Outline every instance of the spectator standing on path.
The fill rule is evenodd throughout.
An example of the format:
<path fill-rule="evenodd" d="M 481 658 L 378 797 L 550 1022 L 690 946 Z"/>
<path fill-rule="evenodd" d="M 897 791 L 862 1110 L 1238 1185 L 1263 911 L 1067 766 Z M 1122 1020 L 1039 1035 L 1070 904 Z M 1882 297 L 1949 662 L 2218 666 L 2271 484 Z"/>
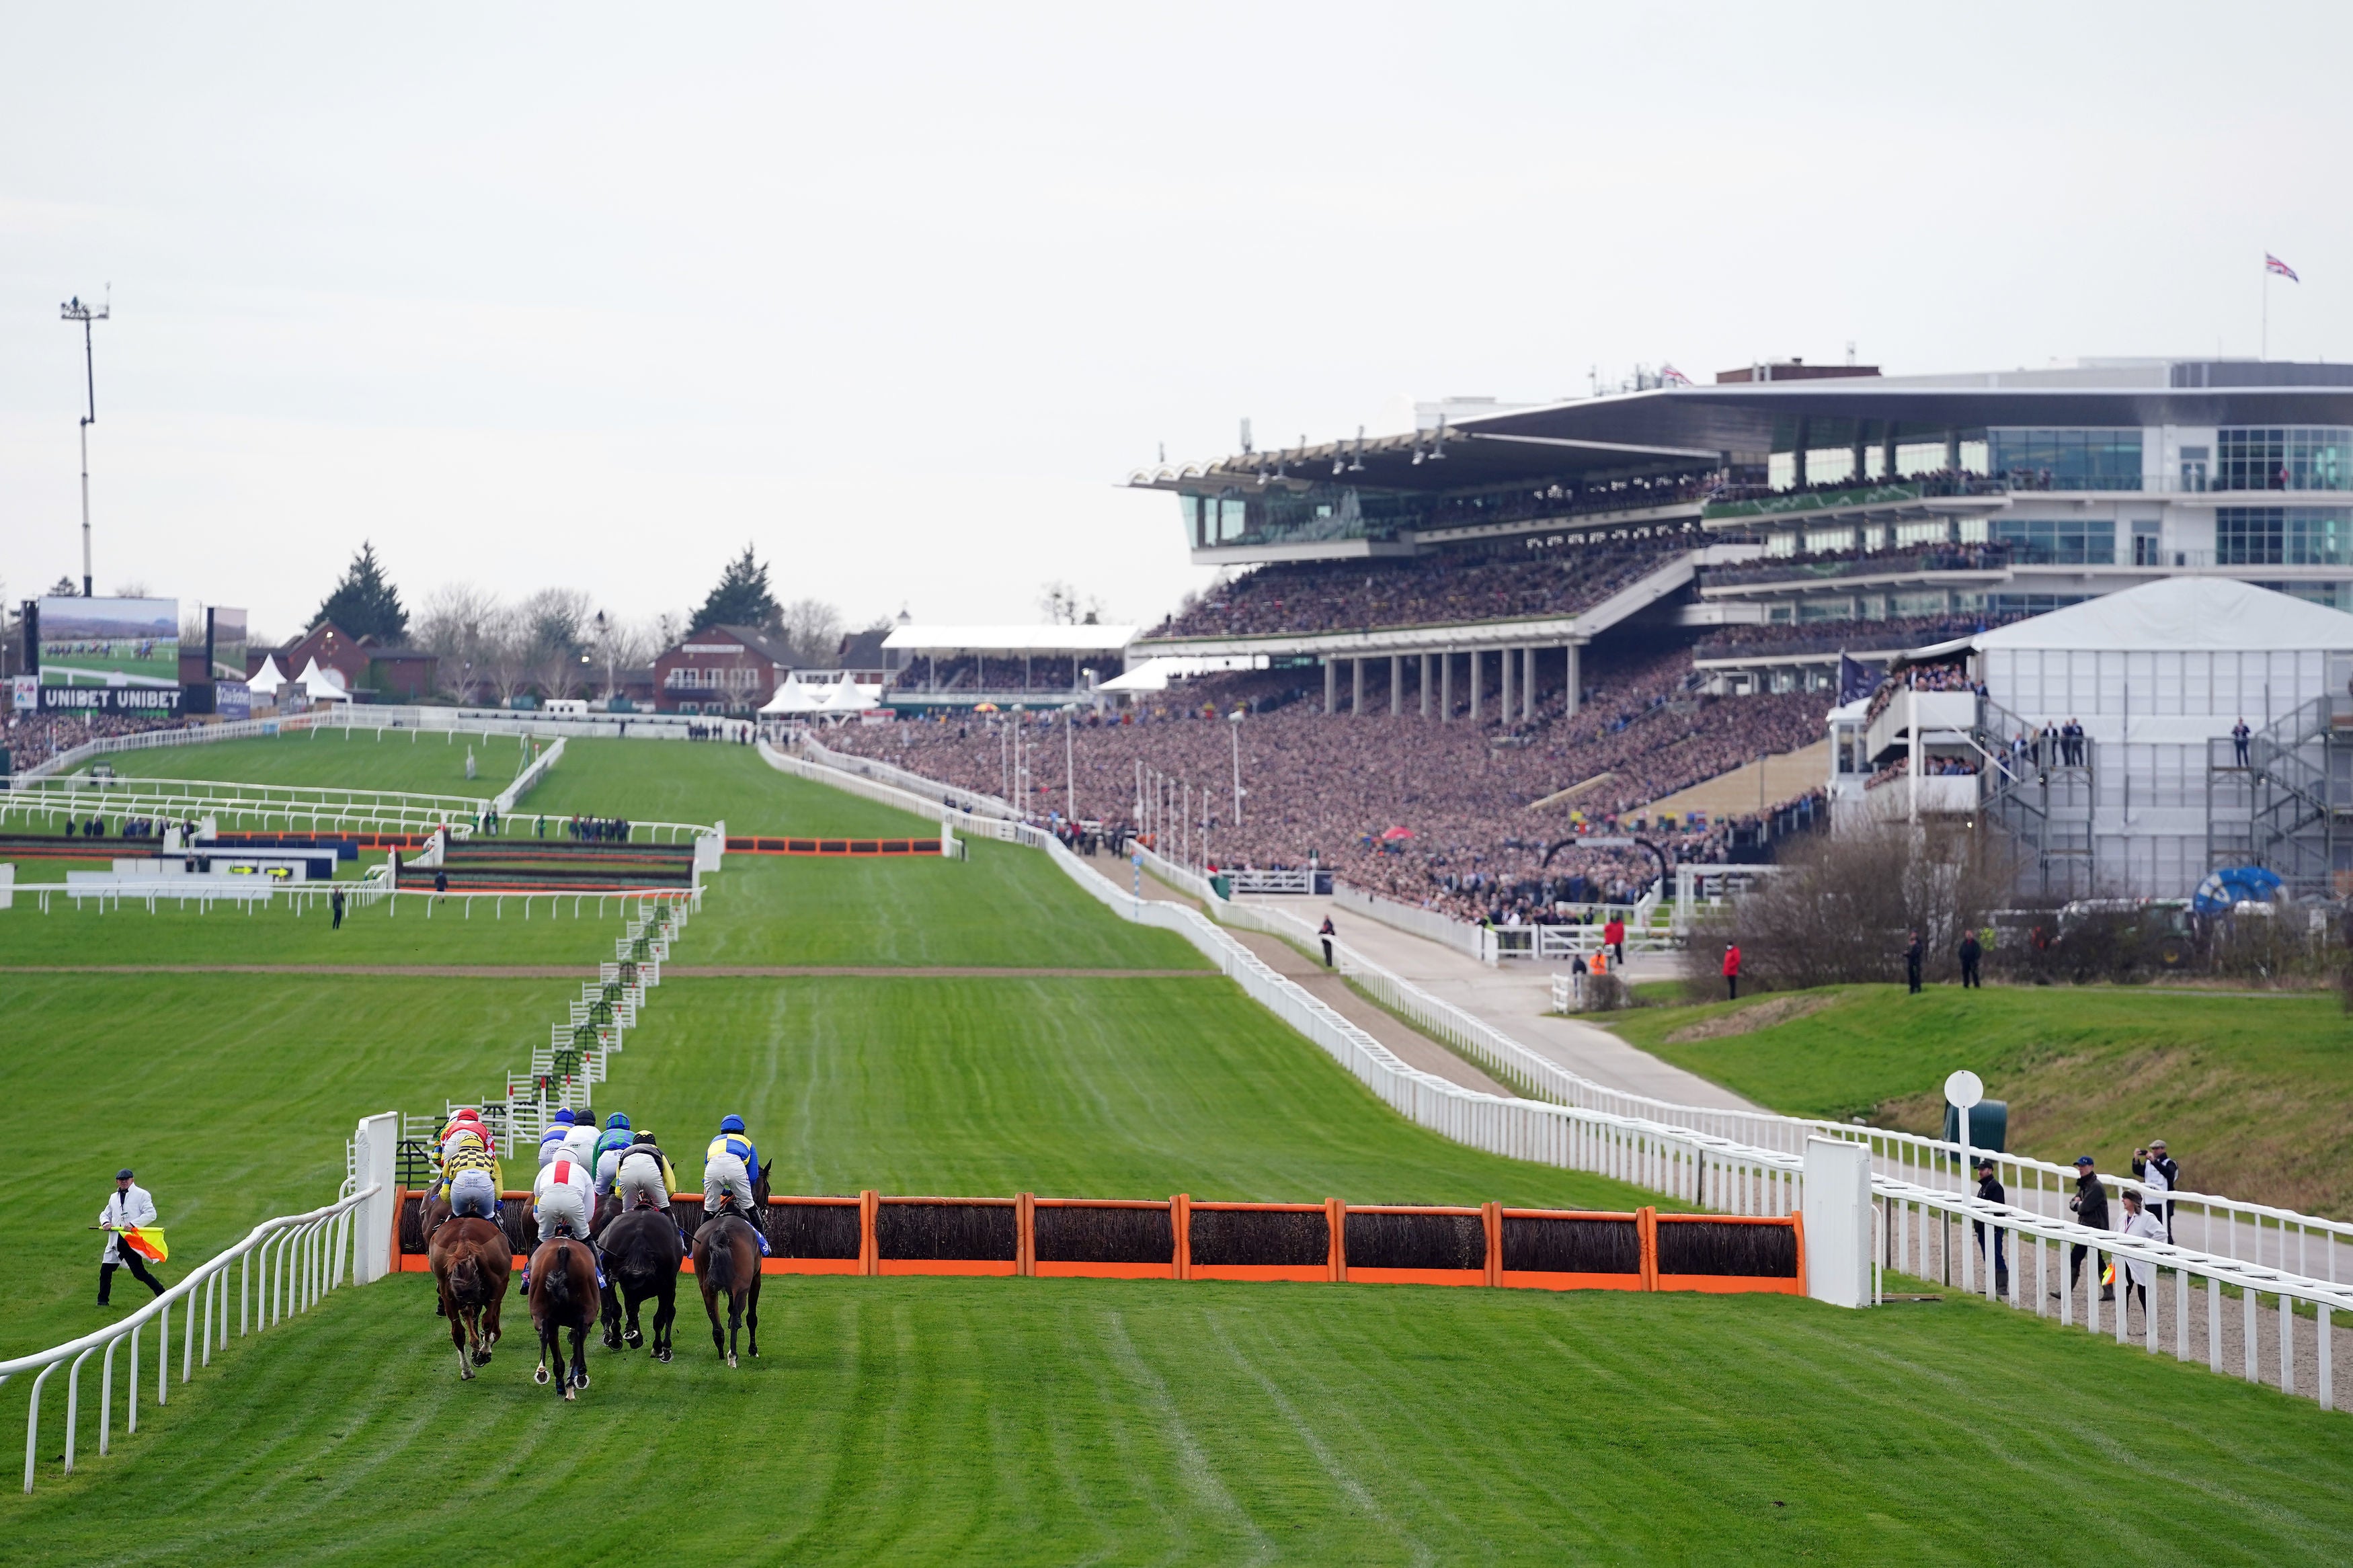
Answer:
<path fill-rule="evenodd" d="M 2147 1212 L 2138 1193 L 2128 1189 L 2123 1194 L 2124 1223 L 2120 1228 L 2123 1235 L 2156 1241 L 2167 1240 L 2163 1225 Z M 2154 1279 L 2156 1265 L 2137 1259 L 2127 1258 L 2124 1260 L 2126 1289 L 2124 1309 L 2128 1315 L 2134 1296 L 2139 1299 L 2146 1324 L 2149 1308 L 2147 1288 Z"/>
<path fill-rule="evenodd" d="M 1911 931 L 1908 942 L 1904 953 L 1908 987 L 1911 994 L 1918 994 L 1922 988 L 1922 965 L 1924 954 L 1924 942 L 1920 932 L 1916 929 Z"/>
<path fill-rule="evenodd" d="M 446 895 L 448 889 L 447 870 L 437 867 L 434 878 L 434 890 L 437 900 Z"/>
<path fill-rule="evenodd" d="M 1625 925 L 1621 917 L 1613 914 L 1604 927 L 1603 937 L 1605 946 L 1618 964 L 1622 966 L 1625 961 L 1624 944 L 1625 935 Z"/>
<path fill-rule="evenodd" d="M 148 1272 L 141 1255 L 121 1233 L 134 1227 L 153 1226 L 158 1214 L 151 1194 L 135 1184 L 131 1168 L 118 1171 L 116 1189 L 101 1210 L 99 1225 L 109 1233 L 102 1254 L 97 1304 L 101 1307 L 110 1305 L 111 1279 L 118 1268 L 128 1268 L 133 1277 L 159 1297 L 165 1287 Z"/>
<path fill-rule="evenodd" d="M 1336 934 L 1334 923 L 1328 915 L 1323 921 L 1318 932 L 1322 946 L 1324 965 L 1328 969 L 1334 967 L 1333 940 Z"/>
<path fill-rule="evenodd" d="M 2252 732 L 2243 717 L 2240 717 L 2230 732 L 2233 742 L 2236 765 L 2242 768 L 2249 765 L 2250 741 Z"/>
<path fill-rule="evenodd" d="M 2168 1156 L 2166 1141 L 2156 1138 L 2145 1148 L 2136 1152 L 2130 1169 L 2145 1186 L 2144 1206 L 2163 1227 L 2166 1241 L 2172 1243 L 2172 1204 L 2168 1195 L 2179 1184 L 2179 1164 Z"/>
<path fill-rule="evenodd" d="M 1722 973 L 1726 984 L 1728 1000 L 1736 1000 L 1741 964 L 1741 954 L 1736 943 L 1726 943 L 1722 967 Z"/>
<path fill-rule="evenodd" d="M 1585 1004 L 1588 969 L 1585 955 L 1572 952 L 1569 972 L 1571 984 L 1573 1005 L 1577 1010 L 1582 1010 Z"/>
<path fill-rule="evenodd" d="M 2068 1207 L 2075 1215 L 2075 1223 L 2097 1230 L 2110 1229 L 2106 1194 L 2097 1176 L 2094 1158 L 2088 1154 L 2078 1157 L 2074 1163 L 2078 1174 L 2076 1194 L 2068 1200 Z M 2075 1243 L 2071 1249 L 2069 1288 L 2072 1291 L 2079 1282 L 2083 1265 L 2091 1249 L 2088 1243 Z M 2101 1300 L 2114 1300 L 2113 1289 L 2103 1289 Z"/>
<path fill-rule="evenodd" d="M 1978 1182 L 1976 1194 L 1979 1199 L 1998 1204 L 2006 1203 L 2006 1189 L 1999 1179 L 1997 1161 L 1988 1156 L 1978 1161 Z M 2010 1292 L 2004 1233 L 1996 1227 L 1992 1241 L 1997 1294 L 2006 1295 Z M 1987 1226 L 1983 1221 L 1973 1222 L 1978 1247 L 1982 1256 L 1987 1247 Z"/>
<path fill-rule="evenodd" d="M 1980 966 L 1982 947 L 1976 931 L 1972 930 L 1965 934 L 1957 951 L 1961 968 L 1961 983 L 1964 988 L 1981 988 Z"/>
<path fill-rule="evenodd" d="M 343 922 L 345 907 L 345 898 L 342 888 L 335 888 L 331 891 L 330 900 L 332 924 L 331 929 L 339 930 Z"/>

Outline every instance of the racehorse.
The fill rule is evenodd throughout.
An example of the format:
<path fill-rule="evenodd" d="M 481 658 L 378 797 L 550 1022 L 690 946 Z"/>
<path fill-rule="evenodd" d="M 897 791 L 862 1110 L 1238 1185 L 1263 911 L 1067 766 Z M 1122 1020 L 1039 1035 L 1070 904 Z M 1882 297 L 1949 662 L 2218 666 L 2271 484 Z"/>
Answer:
<path fill-rule="evenodd" d="M 487 1363 L 501 1335 L 500 1313 L 512 1264 L 508 1237 L 494 1222 L 469 1216 L 447 1222 L 432 1233 L 427 1256 L 437 1284 L 440 1310 L 449 1321 L 451 1336 L 459 1359 L 461 1378 L 471 1380 L 475 1366 Z"/>
<path fill-rule="evenodd" d="M 732 1369 L 738 1364 L 734 1344 L 740 1330 L 748 1329 L 749 1353 L 757 1358 L 757 1303 L 761 1285 L 759 1241 L 749 1218 L 723 1206 L 700 1227 L 693 1242 L 693 1261 L 716 1346 Z M 754 1212 L 765 1209 L 772 1161 L 759 1169 L 754 1185 Z M 722 1292 L 728 1298 L 728 1322 L 723 1331 L 717 1302 Z"/>
<path fill-rule="evenodd" d="M 542 1242 L 532 1256 L 528 1270 L 530 1312 L 540 1340 L 541 1358 L 533 1380 L 543 1384 L 550 1381 L 549 1362 L 554 1357 L 565 1401 L 574 1401 L 576 1390 L 590 1384 L 585 1355 L 585 1337 L 599 1317 L 596 1258 L 585 1242 L 559 1234 Z M 570 1330 L 571 1352 L 568 1372 L 558 1341 L 560 1331 Z"/>
<path fill-rule="evenodd" d="M 631 1350 L 645 1342 L 639 1326 L 639 1308 L 648 1297 L 657 1298 L 652 1328 L 652 1358 L 667 1363 L 672 1356 L 671 1329 L 676 1313 L 675 1290 L 684 1250 L 676 1223 L 646 1198 L 605 1226 L 600 1242 L 607 1282 L 602 1292 L 603 1341 L 607 1348 L 617 1350 L 624 1344 L 623 1302 L 626 1299 L 626 1341 Z"/>

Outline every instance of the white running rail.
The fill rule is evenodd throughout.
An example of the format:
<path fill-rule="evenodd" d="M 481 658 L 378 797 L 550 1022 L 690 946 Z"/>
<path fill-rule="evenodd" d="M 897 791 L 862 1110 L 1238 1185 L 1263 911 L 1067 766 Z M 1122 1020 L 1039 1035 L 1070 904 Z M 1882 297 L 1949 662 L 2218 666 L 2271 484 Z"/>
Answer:
<path fill-rule="evenodd" d="M 126 1396 L 126 1430 L 136 1432 L 141 1334 L 152 1320 L 157 1327 L 156 1405 L 167 1403 L 172 1357 L 171 1314 L 174 1306 L 185 1306 L 180 1383 L 192 1380 L 201 1335 L 203 1365 L 228 1342 L 231 1266 L 242 1263 L 235 1287 L 237 1335 L 258 1332 L 312 1306 L 341 1283 L 353 1262 L 354 1212 L 381 1190 L 375 1184 L 310 1212 L 265 1220 L 235 1245 L 212 1258 L 126 1319 L 51 1349 L 0 1363 L 0 1384 L 19 1373 L 40 1369 L 30 1388 L 25 1455 L 24 1490 L 34 1490 L 42 1387 L 59 1364 L 70 1362 L 67 1388 L 63 1471 L 72 1473 L 77 1448 L 79 1382 L 84 1363 L 103 1349 L 98 1426 L 98 1452 L 109 1452 L 115 1352 L 127 1339 L 130 1348 Z"/>

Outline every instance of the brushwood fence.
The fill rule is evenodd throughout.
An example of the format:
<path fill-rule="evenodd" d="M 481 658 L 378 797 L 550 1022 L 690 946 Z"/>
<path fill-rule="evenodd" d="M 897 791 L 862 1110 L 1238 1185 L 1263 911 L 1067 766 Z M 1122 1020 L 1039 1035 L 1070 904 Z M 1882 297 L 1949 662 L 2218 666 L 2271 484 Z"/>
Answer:
<path fill-rule="evenodd" d="M 1187 1280 L 1393 1283 L 1534 1289 L 1804 1294 L 1805 1256 L 1803 1217 L 1561 1211 L 1507 1207 L 1495 1201 L 1474 1206 L 1209 1202 L 1181 1194 L 1164 1199 L 903 1196 L 867 1191 L 853 1196 L 774 1196 L 754 1219 L 771 1246 L 765 1273 L 881 1277 L 934 1275 Z M 419 1193 L 399 1194 L 400 1270 L 428 1270 Z M 538 1243 L 526 1192 L 507 1192 L 500 1220 L 517 1260 Z M 673 1197 L 674 1216 L 691 1233 L 703 1217 L 700 1196 Z"/>

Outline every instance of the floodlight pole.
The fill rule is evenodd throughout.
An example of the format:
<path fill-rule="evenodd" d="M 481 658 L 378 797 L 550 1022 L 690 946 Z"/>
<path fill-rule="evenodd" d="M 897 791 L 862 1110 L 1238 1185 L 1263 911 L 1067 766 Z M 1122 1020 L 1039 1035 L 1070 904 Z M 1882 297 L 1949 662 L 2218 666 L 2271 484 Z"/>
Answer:
<path fill-rule="evenodd" d="M 79 422 L 80 477 L 84 568 L 82 583 L 83 597 L 93 597 L 90 489 L 87 451 L 87 430 L 95 421 L 93 321 L 111 318 L 111 301 L 93 308 L 83 304 L 77 296 L 61 305 L 61 319 L 84 325 L 85 343 L 87 412 Z"/>

